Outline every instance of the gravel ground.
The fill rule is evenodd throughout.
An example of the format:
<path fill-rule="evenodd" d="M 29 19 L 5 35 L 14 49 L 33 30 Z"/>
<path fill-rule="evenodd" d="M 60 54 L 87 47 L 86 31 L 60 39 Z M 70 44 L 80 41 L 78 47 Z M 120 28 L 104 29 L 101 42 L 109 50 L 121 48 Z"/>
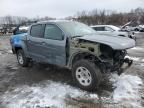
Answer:
<path fill-rule="evenodd" d="M 105 80 L 103 82 L 98 90 L 92 93 L 80 90 L 80 89 L 75 87 L 72 82 L 71 73 L 69 70 L 60 68 L 54 66 L 38 64 L 36 62 L 33 66 L 26 68 L 20 67 L 17 62 L 15 55 L 12 54 L 11 49 L 9 42 L 9 36 L 1 36 L 0 39 L 0 97 L 0 108 L 63 108 L 65 105 L 65 108 L 135 108 L 135 107 L 124 102 L 125 100 L 123 102 L 119 103 L 115 103 L 111 98 L 115 92 L 114 90 L 116 89 L 111 81 Z M 132 58 L 134 61 L 133 65 L 127 70 L 126 70 L 125 74 L 130 75 L 137 76 L 141 78 L 143 83 L 144 83 L 144 34 L 137 34 L 137 40 L 136 44 L 137 44 L 135 48 L 128 50 L 128 57 Z M 144 89 L 143 84 L 139 83 L 137 84 L 141 86 L 140 88 L 135 88 L 137 89 L 140 96 L 138 100 L 132 100 L 127 102 L 132 102 L 137 103 L 134 101 L 140 101 L 141 106 L 140 104 L 139 108 L 140 108 L 144 107 Z M 55 96 L 59 96 L 56 99 Z M 52 104 L 47 104 L 47 103 L 51 103 Z M 62 104 L 65 103 L 64 105 Z"/>

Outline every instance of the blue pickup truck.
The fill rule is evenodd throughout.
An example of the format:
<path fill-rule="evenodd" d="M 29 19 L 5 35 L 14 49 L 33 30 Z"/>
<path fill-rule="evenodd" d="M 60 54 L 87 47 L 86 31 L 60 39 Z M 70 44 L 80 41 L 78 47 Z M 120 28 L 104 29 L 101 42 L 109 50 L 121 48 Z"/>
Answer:
<path fill-rule="evenodd" d="M 118 72 L 119 75 L 122 71 L 123 64 L 127 64 L 128 68 L 132 64 L 132 60 L 125 58 L 127 52 L 126 50 L 131 48 L 135 46 L 135 41 L 132 39 L 126 37 L 101 35 L 97 34 L 95 30 L 94 30 L 85 24 L 73 21 L 66 21 L 55 21 L 39 22 L 31 25 L 26 33 L 19 33 L 12 36 L 10 40 L 13 52 L 16 54 L 17 58 L 19 64 L 24 67 L 28 66 L 30 61 L 34 61 L 38 62 L 47 63 L 63 67 L 70 69 L 72 73 L 73 79 L 76 85 L 83 89 L 88 90 L 93 90 L 97 88 L 100 83 L 102 78 L 102 74 L 114 72 Z"/>

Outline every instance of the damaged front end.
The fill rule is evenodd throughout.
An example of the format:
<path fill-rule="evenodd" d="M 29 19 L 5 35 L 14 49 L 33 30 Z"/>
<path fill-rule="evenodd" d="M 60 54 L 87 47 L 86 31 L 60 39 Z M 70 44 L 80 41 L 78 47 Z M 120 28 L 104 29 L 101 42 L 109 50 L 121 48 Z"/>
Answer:
<path fill-rule="evenodd" d="M 74 38 L 71 41 L 70 50 L 72 56 L 75 53 L 80 52 L 80 54 L 76 57 L 75 57 L 74 61 L 81 59 L 87 59 L 92 62 L 93 62 L 97 65 L 98 65 L 101 70 L 102 73 L 117 72 L 120 74 L 126 69 L 132 65 L 133 61 L 125 57 L 127 53 L 126 49 L 114 49 L 108 45 L 101 43 L 91 41 L 82 39 Z"/>
<path fill-rule="evenodd" d="M 126 69 L 132 65 L 133 61 L 125 57 L 127 53 L 127 51 L 125 50 L 135 47 L 135 41 L 132 39 L 131 39 L 124 37 L 116 37 L 103 35 L 99 35 L 93 34 L 95 35 L 87 35 L 79 37 L 72 39 L 75 44 L 74 43 L 73 49 L 79 49 L 79 51 L 84 51 L 88 52 L 84 58 L 91 60 L 93 63 L 94 61 L 97 66 L 98 64 L 100 68 L 103 73 L 113 72 L 117 71 L 119 75 L 120 74 Z"/>
<path fill-rule="evenodd" d="M 112 72 L 113 72 L 117 71 L 119 75 L 120 74 L 125 70 L 132 65 L 133 61 L 128 58 L 125 58 L 125 57 L 127 53 L 127 51 L 125 50 L 114 50 L 110 47 L 106 45 L 102 44 L 100 46 L 101 55 L 99 57 L 100 63 L 100 67 L 103 73 Z"/>

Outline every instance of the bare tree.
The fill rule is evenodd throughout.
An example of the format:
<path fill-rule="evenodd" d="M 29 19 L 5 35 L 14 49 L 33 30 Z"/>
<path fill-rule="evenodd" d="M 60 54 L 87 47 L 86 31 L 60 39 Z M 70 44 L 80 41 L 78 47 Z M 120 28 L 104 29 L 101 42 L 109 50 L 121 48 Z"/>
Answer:
<path fill-rule="evenodd" d="M 126 13 L 118 12 L 107 10 L 100 10 L 96 9 L 88 12 L 84 11 L 80 12 L 77 13 L 77 20 L 85 23 L 89 25 L 96 24 L 109 24 L 118 25 L 122 25 L 126 24 L 126 23 L 131 21 L 134 22 L 133 25 L 142 24 L 144 24 L 144 9 L 140 8 L 136 8 L 138 9 L 131 10 L 131 11 Z"/>
<path fill-rule="evenodd" d="M 13 22 L 12 16 L 8 15 L 8 16 L 3 17 L 3 24 L 7 26 L 8 27 L 12 27 L 10 26 L 14 23 Z"/>

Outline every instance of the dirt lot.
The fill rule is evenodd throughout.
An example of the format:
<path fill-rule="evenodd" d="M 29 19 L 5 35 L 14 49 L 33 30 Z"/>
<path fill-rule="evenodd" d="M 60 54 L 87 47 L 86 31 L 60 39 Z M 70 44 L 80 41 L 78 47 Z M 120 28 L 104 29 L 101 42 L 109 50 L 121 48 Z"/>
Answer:
<path fill-rule="evenodd" d="M 143 86 L 144 80 L 144 34 L 137 34 L 137 38 L 136 47 L 132 49 L 128 50 L 128 57 L 133 59 L 134 61 L 133 65 L 123 74 L 120 77 L 115 74 L 108 76 L 111 80 L 109 82 L 106 78 L 103 82 L 98 90 L 92 93 L 87 92 L 81 90 L 73 85 L 70 71 L 66 69 L 62 69 L 54 66 L 38 64 L 35 62 L 33 66 L 26 68 L 20 67 L 17 62 L 15 55 L 12 54 L 11 49 L 9 42 L 9 36 L 0 36 L 0 108 L 140 108 L 144 107 L 144 84 Z"/>

